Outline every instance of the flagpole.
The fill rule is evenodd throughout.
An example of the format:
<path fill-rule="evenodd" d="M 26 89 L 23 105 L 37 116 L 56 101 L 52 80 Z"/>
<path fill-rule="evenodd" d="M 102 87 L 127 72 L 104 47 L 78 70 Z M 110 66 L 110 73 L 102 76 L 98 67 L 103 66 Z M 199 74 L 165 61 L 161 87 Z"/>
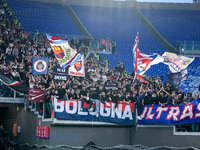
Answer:
<path fill-rule="evenodd" d="M 135 73 L 134 78 L 132 84 L 133 84 L 136 78 L 136 76 L 138 72 L 138 65 L 137 61 L 138 57 L 138 50 L 139 36 L 139 32 L 137 32 L 136 41 L 136 50 L 134 51 L 136 51 L 134 56 L 135 58 Z"/>
<path fill-rule="evenodd" d="M 137 31 L 137 35 L 136 40 L 137 40 L 136 45 L 136 52 L 135 56 L 136 54 L 135 61 L 135 76 L 138 72 L 138 60 L 137 62 L 138 56 L 138 43 L 139 37 L 139 33 Z"/>

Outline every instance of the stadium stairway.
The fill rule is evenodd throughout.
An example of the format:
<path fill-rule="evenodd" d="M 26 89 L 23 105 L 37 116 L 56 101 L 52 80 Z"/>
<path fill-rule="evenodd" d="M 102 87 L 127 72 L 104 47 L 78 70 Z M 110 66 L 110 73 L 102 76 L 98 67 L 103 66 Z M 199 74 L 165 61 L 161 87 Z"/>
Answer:
<path fill-rule="evenodd" d="M 176 53 L 176 48 L 174 47 L 161 35 L 153 26 L 145 17 L 137 8 L 135 9 L 133 9 L 133 10 L 136 15 L 146 28 L 158 42 L 160 42 L 165 48 L 174 53 Z"/>
<path fill-rule="evenodd" d="M 71 19 L 75 26 L 82 36 L 87 37 L 92 37 L 92 36 L 84 26 L 80 20 L 71 7 L 72 6 L 66 5 L 64 6 L 63 6 Z"/>
<path fill-rule="evenodd" d="M 40 2 L 21 0 L 7 0 L 8 6 L 12 9 L 13 13 L 21 23 L 25 32 L 30 32 L 35 33 L 36 29 L 40 30 L 38 31 L 44 34 L 47 33 L 51 34 L 53 36 L 57 36 L 65 38 L 67 35 L 68 39 L 74 38 L 74 36 L 79 37 L 81 37 L 81 35 L 73 23 L 71 19 L 67 13 L 66 12 L 64 8 L 61 4 L 50 3 Z"/>

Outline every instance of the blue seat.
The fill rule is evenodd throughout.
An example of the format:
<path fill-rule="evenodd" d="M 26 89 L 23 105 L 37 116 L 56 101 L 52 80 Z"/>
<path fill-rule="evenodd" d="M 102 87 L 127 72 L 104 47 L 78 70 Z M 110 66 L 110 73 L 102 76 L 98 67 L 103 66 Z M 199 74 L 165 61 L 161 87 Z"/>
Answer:
<path fill-rule="evenodd" d="M 13 12 L 17 17 L 19 21 L 20 21 L 26 32 L 35 32 L 37 28 L 40 32 L 45 33 L 50 33 L 63 34 L 81 36 L 79 32 L 76 28 L 71 19 L 61 4 L 46 3 L 40 2 L 34 2 L 23 0 L 7 0 L 7 2 L 9 6 L 13 11 Z"/>

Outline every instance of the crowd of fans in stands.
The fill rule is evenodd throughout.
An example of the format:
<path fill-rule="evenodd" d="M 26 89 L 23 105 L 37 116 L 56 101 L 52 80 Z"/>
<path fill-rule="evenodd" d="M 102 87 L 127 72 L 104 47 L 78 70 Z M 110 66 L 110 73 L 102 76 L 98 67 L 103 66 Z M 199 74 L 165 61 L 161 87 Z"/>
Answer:
<path fill-rule="evenodd" d="M 88 39 L 72 39 L 70 42 L 71 46 L 84 55 L 85 55 L 85 78 L 70 76 L 67 81 L 54 81 L 52 73 L 55 66 L 57 68 L 57 60 L 54 55 L 46 36 L 41 34 L 37 30 L 35 34 L 30 33 L 28 34 L 24 32 L 22 27 L 15 23 L 13 19 L 9 20 L 4 10 L 0 5 L 0 73 L 14 80 L 16 80 L 26 85 L 30 88 L 34 88 L 46 90 L 46 110 L 45 117 L 51 117 L 52 98 L 56 97 L 61 100 L 70 100 L 72 101 L 77 100 L 82 101 L 82 106 L 84 102 L 89 103 L 89 111 L 93 111 L 92 105 L 94 102 L 97 108 L 100 101 L 105 104 L 110 101 L 114 102 L 116 104 L 114 110 L 120 102 L 125 104 L 134 103 L 138 106 L 138 118 L 139 120 L 143 105 L 150 105 L 159 104 L 163 106 L 167 104 L 178 104 L 182 105 L 197 99 L 197 95 L 190 93 L 185 94 L 183 91 L 177 90 L 175 91 L 168 81 L 163 85 L 162 77 L 157 76 L 153 78 L 145 76 L 142 79 L 134 80 L 134 72 L 131 74 L 126 74 L 125 67 L 120 61 L 115 68 L 109 69 L 109 61 L 105 58 L 101 59 L 97 53 L 91 55 L 88 50 L 89 43 Z M 49 70 L 47 75 L 32 75 L 32 58 L 40 58 L 43 57 L 49 57 Z M 4 87 L 3 87 L 1 93 L 2 96 L 8 96 L 12 95 L 12 91 Z M 2 83 L 1 86 L 4 86 Z"/>

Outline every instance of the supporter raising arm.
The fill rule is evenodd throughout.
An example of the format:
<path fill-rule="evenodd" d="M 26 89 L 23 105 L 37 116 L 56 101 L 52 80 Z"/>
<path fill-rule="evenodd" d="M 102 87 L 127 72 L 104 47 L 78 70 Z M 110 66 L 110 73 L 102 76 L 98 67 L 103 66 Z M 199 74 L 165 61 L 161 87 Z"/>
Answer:
<path fill-rule="evenodd" d="M 158 99 L 159 97 L 159 103 L 160 105 L 165 107 L 165 106 L 167 103 L 167 99 L 165 95 L 166 92 L 166 95 L 169 95 L 169 93 L 165 91 L 163 87 L 160 89 L 160 92 L 159 90 L 157 94 L 159 95 Z"/>

